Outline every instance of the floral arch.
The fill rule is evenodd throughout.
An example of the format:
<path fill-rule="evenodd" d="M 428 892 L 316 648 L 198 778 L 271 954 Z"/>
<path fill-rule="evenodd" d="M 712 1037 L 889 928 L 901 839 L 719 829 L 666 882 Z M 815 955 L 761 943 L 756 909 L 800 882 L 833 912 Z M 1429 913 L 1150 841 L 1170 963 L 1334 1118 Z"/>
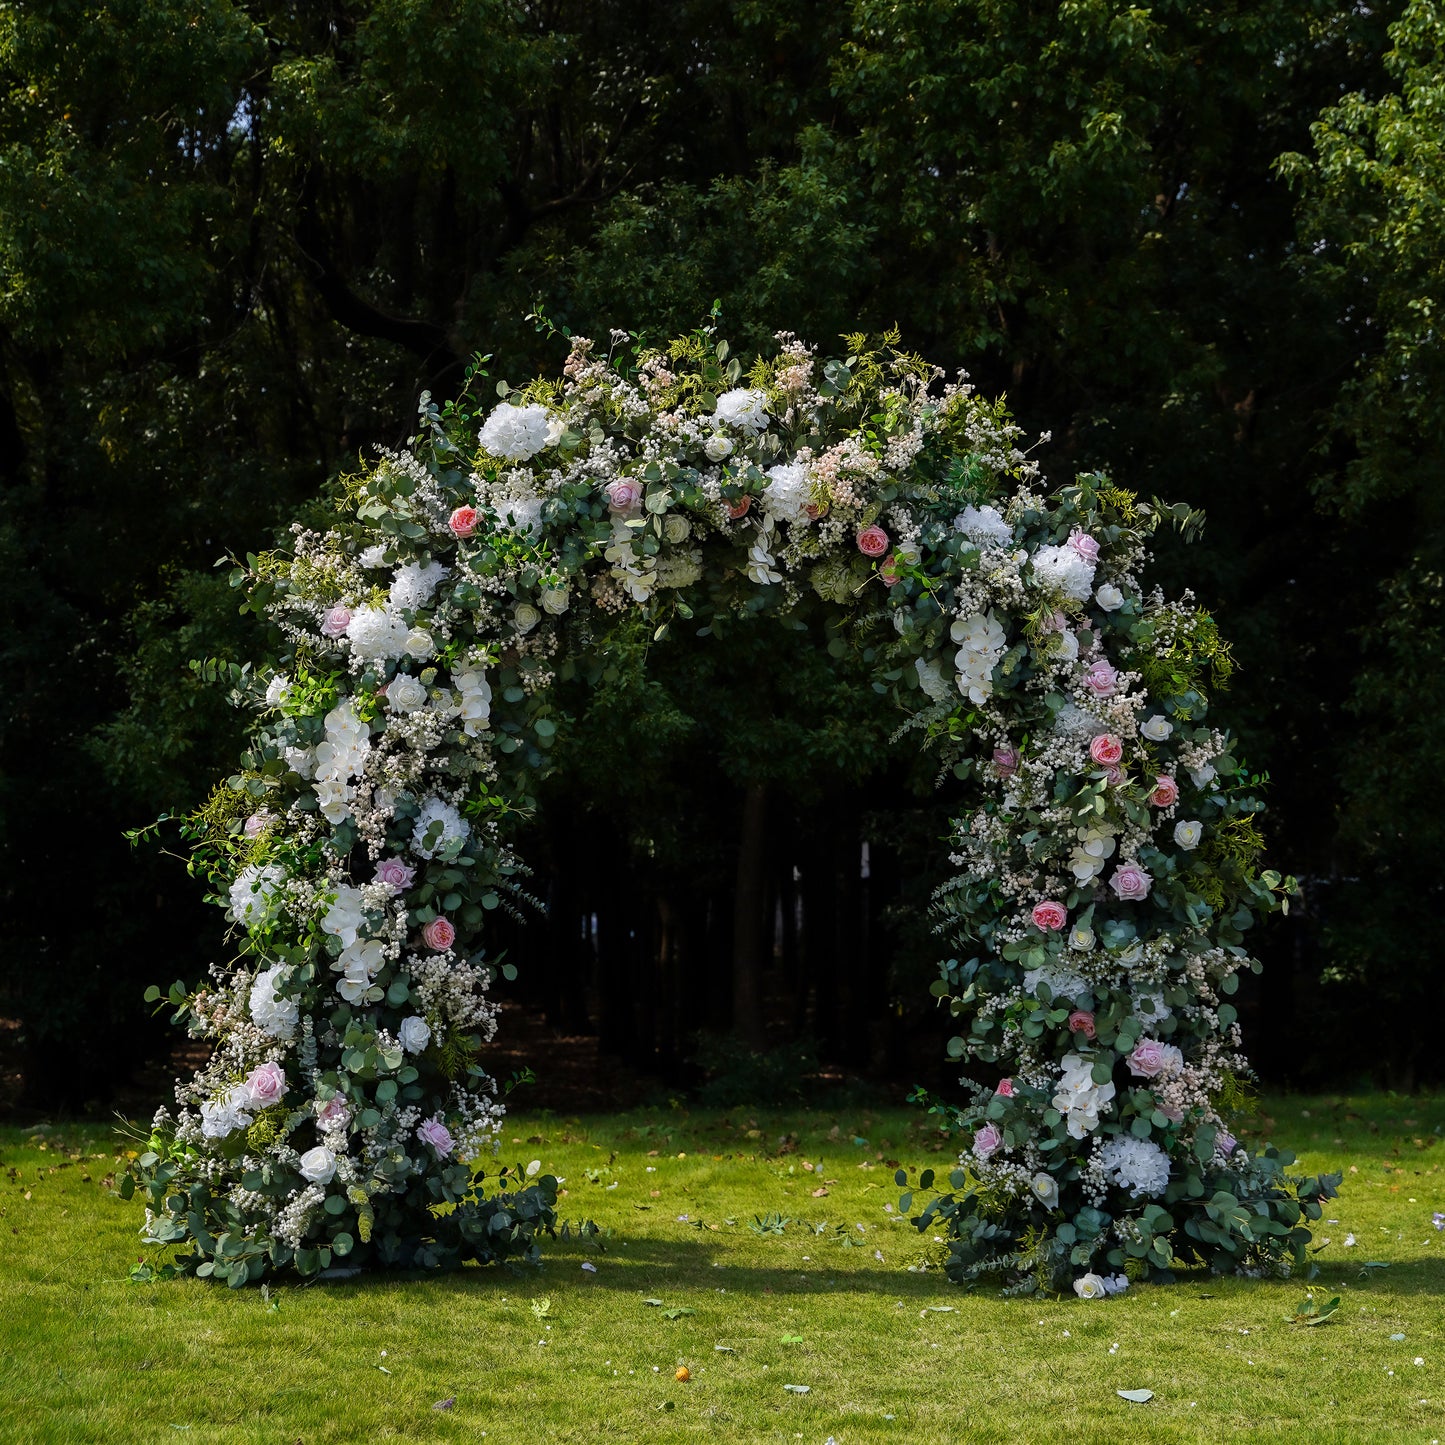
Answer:
<path fill-rule="evenodd" d="M 1194 526 L 1188 509 L 1145 502 L 1094 474 L 1049 492 L 1004 408 L 885 339 L 826 362 L 789 334 L 747 371 L 706 329 L 618 364 L 575 338 L 560 380 L 535 380 L 482 416 L 423 397 L 421 435 L 340 485 L 335 523 L 250 562 L 234 578 L 277 639 L 270 665 L 228 669 L 257 722 L 241 767 L 188 823 L 196 861 L 234 921 L 240 956 L 175 1007 L 215 1052 L 156 1125 L 128 1183 L 147 1196 L 147 1239 L 184 1247 L 179 1267 L 241 1283 L 281 1266 L 313 1273 L 344 1257 L 416 1266 L 531 1251 L 552 1218 L 556 1182 L 501 1170 L 492 1193 L 476 1161 L 495 1137 L 501 1108 L 481 1060 L 495 1027 L 484 921 L 519 885 L 507 818 L 528 802 L 558 728 L 549 684 L 604 652 L 615 618 L 641 612 L 658 631 L 731 613 L 790 612 L 809 590 L 828 606 L 832 648 L 870 648 L 905 729 L 974 790 L 953 831 L 950 879 L 938 893 L 940 928 L 957 948 L 932 990 L 959 1022 L 948 1052 L 987 1074 L 949 1114 L 968 1143 L 951 1184 L 915 1222 L 949 1234 L 954 1278 L 996 1274 L 1010 1287 L 1107 1289 L 1182 1257 L 1232 1268 L 1283 1267 L 1301 1255 L 1331 1181 L 1289 1179 L 1287 1155 L 1246 1151 L 1226 1127 L 1245 1063 L 1231 1003 L 1256 915 L 1284 906 L 1291 882 L 1256 868 L 1258 789 L 1207 717 L 1205 683 L 1227 675 L 1230 657 L 1209 616 L 1140 582 L 1149 536 L 1164 521 Z"/>

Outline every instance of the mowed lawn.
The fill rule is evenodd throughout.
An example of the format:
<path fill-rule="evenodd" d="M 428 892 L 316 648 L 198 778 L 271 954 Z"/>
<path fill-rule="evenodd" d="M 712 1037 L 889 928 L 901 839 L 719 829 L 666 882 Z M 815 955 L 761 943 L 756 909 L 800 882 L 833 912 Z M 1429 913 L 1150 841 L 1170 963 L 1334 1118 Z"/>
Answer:
<path fill-rule="evenodd" d="M 1431 1221 L 1445 1206 L 1445 1098 L 1269 1098 L 1258 1131 L 1299 1152 L 1306 1171 L 1343 1168 L 1346 1184 L 1320 1227 L 1316 1299 L 1342 1298 L 1330 1323 L 1312 1329 L 1288 1322 L 1306 1296 L 1304 1283 L 1193 1276 L 1091 1304 L 1070 1297 L 1009 1300 L 953 1287 L 936 1267 L 938 1246 L 898 1218 L 894 1168 L 946 1167 L 951 1158 L 926 1118 L 902 1109 L 790 1115 L 664 1111 L 580 1118 L 516 1114 L 505 1131 L 504 1154 L 564 1176 L 566 1218 L 596 1220 L 601 1237 L 550 1240 L 541 1270 L 469 1269 L 439 1278 L 369 1275 L 343 1282 L 235 1291 L 202 1282 L 130 1283 L 141 1207 L 112 1196 L 106 1182 L 121 1166 L 116 1135 L 97 1125 L 0 1131 L 0 1437 L 7 1441 L 177 1441 L 236 1442 L 730 1440 L 1012 1442 L 1445 1440 L 1445 1235 Z M 1120 1399 L 1119 1389 L 1154 1391 L 1145 1405 Z"/>

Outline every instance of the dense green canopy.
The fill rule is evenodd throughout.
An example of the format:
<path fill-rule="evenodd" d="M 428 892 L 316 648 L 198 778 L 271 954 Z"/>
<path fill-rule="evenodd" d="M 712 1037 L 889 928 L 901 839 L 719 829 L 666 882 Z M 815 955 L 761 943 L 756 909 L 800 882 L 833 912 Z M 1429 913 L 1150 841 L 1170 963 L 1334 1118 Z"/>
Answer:
<path fill-rule="evenodd" d="M 1413 920 L 1436 912 L 1439 825 L 1419 800 L 1440 770 L 1442 468 L 1442 12 L 1431 0 L 1344 9 L 1325 0 L 1175 3 L 701 0 L 669 5 L 563 0 L 339 0 L 312 6 L 201 0 L 0 6 L 0 595 L 5 610 L 0 849 L 9 941 L 0 969 L 4 1013 L 22 1021 L 32 1087 L 95 1098 L 147 1047 L 143 985 L 198 975 L 218 941 L 177 864 L 125 848 L 120 829 L 195 800 L 235 748 L 233 714 L 187 659 L 248 655 L 248 639 L 214 559 L 258 547 L 362 448 L 406 436 L 419 390 L 453 393 L 474 351 L 513 380 L 558 365 L 563 349 L 528 313 L 605 340 L 610 327 L 685 331 L 720 301 L 729 336 L 756 346 L 782 325 L 830 347 L 840 331 L 900 326 L 907 344 L 963 367 L 1049 441 L 1045 469 L 1096 468 L 1210 514 L 1205 544 L 1173 559 L 1237 645 L 1230 719 L 1273 775 L 1274 857 L 1305 879 L 1307 909 L 1263 944 L 1273 1029 L 1253 1052 L 1275 1074 L 1310 1068 L 1316 1050 L 1368 1016 L 1388 1031 L 1402 1078 L 1425 1064 L 1437 950 Z M 668 837 L 714 849 L 738 827 L 742 782 L 700 771 L 729 681 L 696 687 L 694 660 L 653 669 L 644 700 L 602 696 L 614 718 L 667 720 L 646 739 L 686 781 L 691 813 Z M 666 814 L 664 791 L 599 803 L 583 766 L 574 772 L 574 816 L 623 844 L 664 899 L 667 854 L 639 821 Z M 835 756 L 870 763 L 885 745 L 889 719 L 858 716 L 850 739 L 808 742 L 782 796 L 826 796 L 836 834 Z M 869 1009 L 889 997 L 885 956 L 870 960 Z"/>

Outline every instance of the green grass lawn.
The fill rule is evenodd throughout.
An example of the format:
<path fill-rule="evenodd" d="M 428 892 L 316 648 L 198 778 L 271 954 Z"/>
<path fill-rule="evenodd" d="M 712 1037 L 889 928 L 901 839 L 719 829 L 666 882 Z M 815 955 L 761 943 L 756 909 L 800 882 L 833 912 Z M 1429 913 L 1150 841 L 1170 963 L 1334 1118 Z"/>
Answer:
<path fill-rule="evenodd" d="M 579 1118 L 517 1114 L 506 1128 L 504 1153 L 565 1176 L 564 1215 L 598 1221 L 601 1238 L 550 1241 L 542 1270 L 469 1269 L 443 1277 L 364 1276 L 347 1282 L 236 1291 L 203 1282 L 129 1283 L 141 1210 L 105 1187 L 121 1163 L 114 1134 L 95 1125 L 0 1131 L 0 1228 L 9 1247 L 0 1281 L 0 1437 L 7 1441 L 174 1441 L 239 1442 L 713 1440 L 1068 1442 L 1270 1440 L 1445 1441 L 1445 1237 L 1431 1222 L 1445 1206 L 1445 1098 L 1270 1099 L 1260 1131 L 1298 1152 L 1308 1171 L 1343 1168 L 1346 1184 L 1320 1227 L 1316 1297 L 1343 1300 L 1331 1323 L 1312 1329 L 1288 1323 L 1306 1293 L 1302 1283 L 1195 1277 L 1090 1304 L 1069 1297 L 1008 1300 L 952 1287 L 935 1266 L 934 1245 L 897 1218 L 893 1166 L 936 1167 L 950 1158 L 924 1118 L 902 1110 L 788 1116 L 673 1112 Z M 790 1220 L 778 1234 L 750 1227 L 769 1214 Z M 1152 1389 L 1147 1405 L 1121 1400 L 1118 1389 Z"/>

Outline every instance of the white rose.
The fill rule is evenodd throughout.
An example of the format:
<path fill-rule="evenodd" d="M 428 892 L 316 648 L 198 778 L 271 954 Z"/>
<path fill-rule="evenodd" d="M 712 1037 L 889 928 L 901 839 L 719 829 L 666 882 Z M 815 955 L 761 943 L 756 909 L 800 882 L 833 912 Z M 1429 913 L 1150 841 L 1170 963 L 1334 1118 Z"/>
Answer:
<path fill-rule="evenodd" d="M 1174 830 L 1174 838 L 1177 845 L 1188 852 L 1196 848 L 1202 837 L 1202 823 L 1194 820 L 1182 820 L 1177 823 Z"/>
<path fill-rule="evenodd" d="M 389 684 L 387 690 L 387 699 L 389 710 L 399 714 L 409 714 L 425 706 L 427 699 L 427 690 L 419 680 L 407 674 L 398 674 Z"/>
<path fill-rule="evenodd" d="M 1104 1280 L 1096 1274 L 1089 1272 L 1073 1282 L 1073 1290 L 1080 1299 L 1090 1300 L 1104 1297 L 1108 1292 Z"/>
<path fill-rule="evenodd" d="M 1152 741 L 1161 742 L 1166 740 L 1172 735 L 1173 725 L 1162 714 L 1153 714 L 1140 727 L 1140 731 L 1143 736 Z"/>
<path fill-rule="evenodd" d="M 515 625 L 519 633 L 525 634 L 537 626 L 541 619 L 541 614 L 537 608 L 527 603 L 519 603 L 514 609 L 513 617 Z"/>
<path fill-rule="evenodd" d="M 1069 947 L 1081 951 L 1088 951 L 1093 948 L 1095 941 L 1095 935 L 1092 929 L 1077 923 L 1071 930 L 1068 939 Z"/>
<path fill-rule="evenodd" d="M 1041 1172 L 1034 1175 L 1030 1183 L 1031 1193 L 1048 1209 L 1058 1208 L 1059 1196 L 1057 1180 L 1049 1173 Z"/>
<path fill-rule="evenodd" d="M 265 696 L 267 705 L 274 708 L 282 706 L 289 696 L 292 688 L 288 679 L 284 674 L 276 674 L 269 682 Z"/>
<path fill-rule="evenodd" d="M 674 514 L 666 517 L 663 523 L 663 534 L 666 541 L 670 543 L 677 544 L 686 540 L 690 533 L 690 525 L 686 518 L 679 515 Z"/>
<path fill-rule="evenodd" d="M 424 628 L 415 628 L 408 632 L 405 642 L 406 653 L 417 659 L 422 660 L 431 656 L 435 649 L 435 643 L 432 634 Z"/>
<path fill-rule="evenodd" d="M 1058 635 L 1059 639 L 1056 655 L 1066 662 L 1071 664 L 1077 661 L 1079 654 L 1079 644 L 1077 635 L 1072 630 L 1065 630 Z"/>
<path fill-rule="evenodd" d="M 336 1171 L 336 1158 L 330 1150 L 323 1146 L 316 1146 L 299 1157 L 298 1168 L 301 1175 L 311 1183 L 325 1185 L 331 1181 Z"/>
<path fill-rule="evenodd" d="M 568 609 L 570 602 L 570 587 L 564 587 L 544 589 L 539 595 L 539 601 L 544 611 L 550 615 L 559 616 Z"/>
<path fill-rule="evenodd" d="M 1113 585 L 1107 583 L 1100 586 L 1095 593 L 1095 600 L 1101 609 L 1110 612 L 1117 610 L 1123 605 L 1125 599 L 1122 591 Z"/>
<path fill-rule="evenodd" d="M 418 1016 L 410 1016 L 402 1020 L 398 1032 L 398 1038 L 404 1050 L 409 1053 L 418 1054 L 424 1051 L 430 1042 L 431 1030 L 426 1021 Z"/>
<path fill-rule="evenodd" d="M 1206 763 L 1198 769 L 1190 770 L 1190 776 L 1196 788 L 1203 789 L 1213 782 L 1217 775 L 1216 770 L 1212 764 Z"/>
<path fill-rule="evenodd" d="M 704 447 L 705 452 L 709 459 L 715 462 L 720 462 L 730 455 L 734 449 L 732 441 L 724 435 L 716 434 L 709 437 Z"/>

